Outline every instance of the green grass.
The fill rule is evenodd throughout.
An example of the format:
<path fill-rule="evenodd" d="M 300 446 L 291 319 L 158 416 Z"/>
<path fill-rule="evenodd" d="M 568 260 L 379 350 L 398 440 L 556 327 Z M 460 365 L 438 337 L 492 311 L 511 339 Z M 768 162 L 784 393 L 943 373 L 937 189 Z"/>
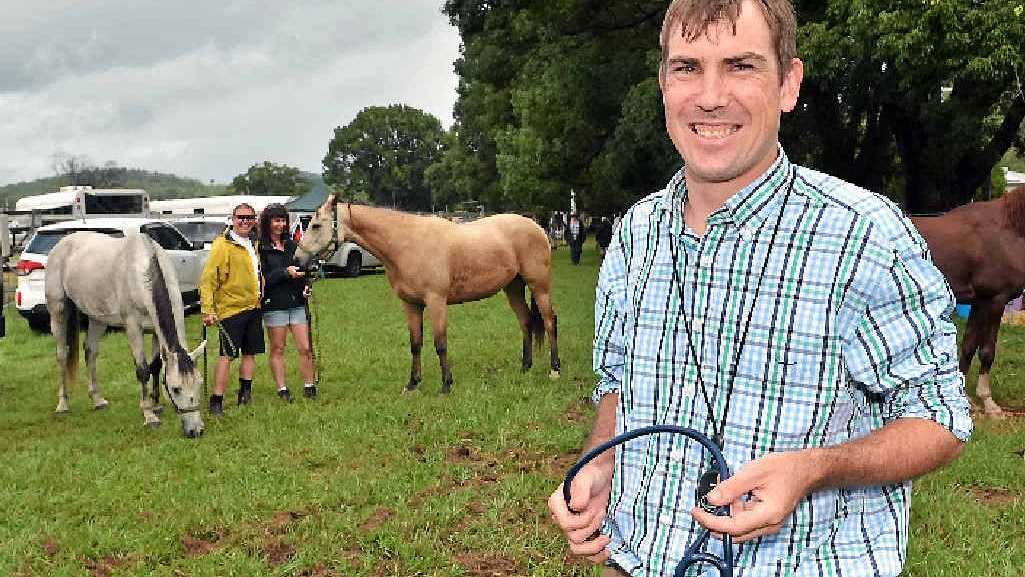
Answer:
<path fill-rule="evenodd" d="M 112 406 L 104 412 L 91 411 L 82 372 L 71 396 L 72 414 L 56 417 L 56 374 L 52 338 L 30 333 L 19 316 L 8 317 L 8 337 L 0 342 L 0 560 L 0 575 L 161 575 L 438 575 L 593 575 L 588 565 L 567 563 L 563 538 L 548 520 L 545 501 L 575 457 L 594 413 L 585 398 L 593 385 L 590 356 L 595 253 L 586 251 L 582 266 L 572 267 L 565 247 L 555 253 L 554 301 L 559 318 L 562 379 L 547 379 L 547 352 L 536 354 L 534 371 L 519 372 L 520 335 L 503 296 L 450 308 L 449 349 L 456 383 L 450 396 L 440 396 L 440 372 L 429 339 L 424 353 L 424 381 L 418 395 L 399 395 L 409 373 L 408 342 L 404 316 L 383 275 L 322 281 L 316 286 L 315 311 L 323 376 L 320 399 L 285 405 L 276 400 L 264 357 L 259 361 L 252 407 L 235 408 L 231 384 L 226 417 L 207 421 L 207 434 L 199 440 L 184 439 L 174 413 L 166 412 L 162 429 L 143 428 L 136 385 L 123 332 L 105 336 L 99 370 L 102 389 Z M 916 485 L 908 575 L 1018 575 L 1025 562 L 1024 462 L 1010 453 L 1025 446 L 1023 420 L 981 423 L 962 460 Z M 1004 329 L 994 384 L 997 400 L 1008 405 L 1024 405 L 1025 329 Z M 199 341 L 198 316 L 188 318 L 190 344 Z M 299 387 L 293 353 L 289 352 L 290 384 Z"/>

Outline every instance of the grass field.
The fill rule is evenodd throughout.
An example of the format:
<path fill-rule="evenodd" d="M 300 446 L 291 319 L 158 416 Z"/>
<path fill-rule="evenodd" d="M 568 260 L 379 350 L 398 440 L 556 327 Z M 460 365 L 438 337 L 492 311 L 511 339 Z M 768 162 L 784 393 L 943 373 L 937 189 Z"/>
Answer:
<path fill-rule="evenodd" d="M 594 574 L 590 566 L 569 562 L 561 535 L 548 521 L 545 501 L 577 454 L 594 412 L 586 398 L 591 389 L 590 352 L 595 254 L 586 251 L 582 266 L 572 267 L 565 248 L 555 252 L 554 301 L 558 313 L 562 380 L 547 379 L 546 354 L 536 355 L 532 373 L 519 372 L 520 335 L 503 296 L 450 308 L 449 347 L 455 381 L 452 395 L 440 396 L 440 376 L 432 345 L 425 345 L 423 385 L 418 395 L 399 395 L 408 375 L 408 341 L 403 313 L 382 274 L 318 282 L 314 304 L 323 377 L 320 399 L 285 405 L 276 399 L 264 359 L 258 365 L 253 406 L 235 408 L 232 383 L 225 418 L 207 420 L 207 433 L 199 440 L 184 439 L 176 416 L 167 410 L 160 430 L 143 429 L 134 374 L 123 333 L 111 333 L 103 340 L 99 372 L 109 410 L 91 411 L 82 371 L 71 395 L 72 415 L 55 417 L 56 377 L 52 338 L 30 333 L 22 319 L 8 309 L 8 334 L 0 348 L 0 575 L 109 576 L 304 575 L 545 576 Z M 916 484 L 908 576 L 1022 575 L 1025 560 L 1025 461 L 1011 453 L 1025 446 L 1025 418 L 981 422 L 962 459 Z M 1003 331 L 994 387 L 998 403 L 1025 406 L 1025 330 L 1010 326 Z M 199 340 L 198 315 L 188 321 L 191 345 Z M 292 387 L 299 384 L 292 361 Z"/>

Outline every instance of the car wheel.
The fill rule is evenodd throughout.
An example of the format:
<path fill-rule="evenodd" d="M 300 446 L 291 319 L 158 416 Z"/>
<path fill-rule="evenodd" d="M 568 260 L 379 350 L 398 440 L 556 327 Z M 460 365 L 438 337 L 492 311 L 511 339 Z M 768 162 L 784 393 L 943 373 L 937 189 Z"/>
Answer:
<path fill-rule="evenodd" d="M 346 264 L 342 272 L 344 277 L 355 277 L 359 275 L 362 267 L 362 261 L 361 254 L 357 251 L 353 250 L 348 255 Z"/>
<path fill-rule="evenodd" d="M 26 317 L 29 327 L 34 331 L 42 333 L 50 333 L 51 328 L 50 325 L 50 319 L 48 315 L 34 315 Z"/>

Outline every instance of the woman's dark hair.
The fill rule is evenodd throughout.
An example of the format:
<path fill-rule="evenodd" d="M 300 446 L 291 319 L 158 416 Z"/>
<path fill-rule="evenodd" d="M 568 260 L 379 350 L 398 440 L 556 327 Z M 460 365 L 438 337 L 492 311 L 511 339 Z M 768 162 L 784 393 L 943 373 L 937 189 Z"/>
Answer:
<path fill-rule="evenodd" d="M 266 206 L 260 215 L 259 222 L 259 240 L 265 242 L 272 242 L 271 235 L 270 225 L 273 218 L 284 218 L 286 222 L 286 226 L 282 233 L 282 240 L 288 238 L 290 225 L 290 221 L 289 214 L 285 206 L 279 203 L 271 203 Z"/>

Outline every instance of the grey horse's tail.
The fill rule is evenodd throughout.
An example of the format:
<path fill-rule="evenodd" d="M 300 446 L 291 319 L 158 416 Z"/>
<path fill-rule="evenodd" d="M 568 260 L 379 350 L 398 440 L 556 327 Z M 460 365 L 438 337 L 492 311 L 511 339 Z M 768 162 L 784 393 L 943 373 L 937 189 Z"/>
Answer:
<path fill-rule="evenodd" d="M 78 308 L 72 300 L 64 296 L 63 318 L 65 329 L 65 343 L 68 347 L 67 360 L 64 368 L 65 374 L 65 385 L 72 388 L 75 384 L 79 363 L 79 341 L 80 333 L 79 320 L 80 314 Z"/>
<path fill-rule="evenodd" d="M 530 305 L 530 316 L 528 326 L 533 339 L 534 346 L 539 349 L 544 345 L 545 331 L 544 321 L 540 312 L 532 290 Z"/>

